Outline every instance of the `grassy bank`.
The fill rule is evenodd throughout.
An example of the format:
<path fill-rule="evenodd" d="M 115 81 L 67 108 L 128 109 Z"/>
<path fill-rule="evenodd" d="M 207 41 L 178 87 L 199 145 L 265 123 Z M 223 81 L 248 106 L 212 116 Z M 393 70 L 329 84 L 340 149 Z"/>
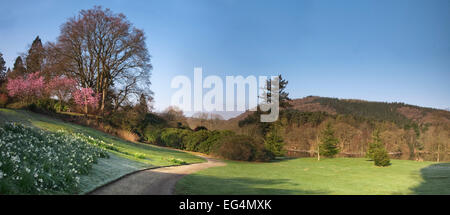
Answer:
<path fill-rule="evenodd" d="M 342 158 L 317 160 L 313 158 L 302 158 L 268 163 L 227 162 L 228 166 L 210 168 L 185 177 L 178 182 L 176 189 L 176 194 L 326 194 L 350 194 L 372 194 L 376 195 L 405 194 L 450 194 L 450 163 L 417 162 L 406 160 L 392 160 L 392 165 L 388 167 L 375 167 L 373 163 L 363 158 Z"/>
<path fill-rule="evenodd" d="M 14 122 L 49 131 L 54 132 L 62 129 L 73 134 L 79 133 L 92 138 L 103 141 L 108 145 L 109 158 L 100 158 L 97 163 L 93 165 L 92 169 L 89 174 L 80 176 L 80 193 L 84 193 L 126 174 L 137 170 L 150 167 L 176 165 L 180 164 L 180 160 L 186 163 L 193 163 L 202 162 L 205 160 L 187 153 L 145 144 L 137 143 L 126 141 L 94 129 L 70 123 L 67 123 L 60 120 L 22 110 L 0 109 L 0 124 L 10 122 Z"/>

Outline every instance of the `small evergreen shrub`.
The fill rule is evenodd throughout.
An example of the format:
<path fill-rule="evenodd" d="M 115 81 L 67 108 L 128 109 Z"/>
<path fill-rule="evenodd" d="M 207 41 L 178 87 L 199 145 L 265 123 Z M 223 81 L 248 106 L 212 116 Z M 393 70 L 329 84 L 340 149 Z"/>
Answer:
<path fill-rule="evenodd" d="M 385 167 L 390 165 L 390 159 L 388 153 L 384 147 L 383 148 L 379 148 L 374 151 L 373 156 L 374 164 L 377 166 Z"/>

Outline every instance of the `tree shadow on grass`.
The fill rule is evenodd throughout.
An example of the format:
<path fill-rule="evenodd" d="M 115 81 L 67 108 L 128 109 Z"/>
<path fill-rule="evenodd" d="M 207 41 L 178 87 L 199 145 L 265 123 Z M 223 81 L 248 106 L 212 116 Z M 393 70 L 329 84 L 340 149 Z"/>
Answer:
<path fill-rule="evenodd" d="M 411 189 L 415 194 L 428 195 L 450 195 L 450 163 L 436 163 L 438 164 L 433 164 L 424 168 L 420 170 L 421 177 L 423 178 L 423 182 L 418 186 Z"/>
<path fill-rule="evenodd" d="M 324 195 L 330 193 L 325 190 L 310 190 L 296 189 L 282 188 L 285 187 L 299 186 L 299 184 L 291 182 L 289 179 L 265 179 L 246 177 L 239 177 L 225 178 L 210 176 L 193 174 L 186 177 L 179 181 L 176 187 L 176 194 L 201 194 L 224 195 Z"/>

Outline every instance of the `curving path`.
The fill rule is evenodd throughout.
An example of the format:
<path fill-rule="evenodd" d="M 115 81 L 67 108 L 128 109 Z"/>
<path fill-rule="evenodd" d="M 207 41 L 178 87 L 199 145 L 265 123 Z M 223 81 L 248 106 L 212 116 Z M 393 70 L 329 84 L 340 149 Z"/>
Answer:
<path fill-rule="evenodd" d="M 214 159 L 202 156 L 199 156 L 207 160 L 207 162 L 187 165 L 169 167 L 165 167 L 145 170 L 130 174 L 118 180 L 101 187 L 89 193 L 91 195 L 167 195 L 171 195 L 174 193 L 176 182 L 184 176 L 207 168 L 226 165 L 224 162 Z"/>

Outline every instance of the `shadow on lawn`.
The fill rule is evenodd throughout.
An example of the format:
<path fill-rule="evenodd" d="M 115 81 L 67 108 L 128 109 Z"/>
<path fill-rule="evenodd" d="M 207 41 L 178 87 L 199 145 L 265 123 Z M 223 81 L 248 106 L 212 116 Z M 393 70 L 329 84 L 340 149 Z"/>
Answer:
<path fill-rule="evenodd" d="M 320 190 L 309 190 L 274 188 L 271 187 L 299 186 L 297 183 L 293 183 L 288 179 L 265 179 L 245 177 L 227 178 L 221 178 L 217 177 L 193 174 L 189 176 L 187 183 L 182 183 L 177 185 L 177 194 L 211 194 L 215 195 L 219 194 L 230 195 L 282 195 L 324 195 L 329 193 L 328 191 Z"/>
<path fill-rule="evenodd" d="M 436 163 L 438 164 L 433 164 L 424 168 L 420 170 L 421 177 L 423 178 L 423 182 L 415 188 L 411 189 L 415 194 L 430 195 L 450 195 L 450 163 Z"/>

